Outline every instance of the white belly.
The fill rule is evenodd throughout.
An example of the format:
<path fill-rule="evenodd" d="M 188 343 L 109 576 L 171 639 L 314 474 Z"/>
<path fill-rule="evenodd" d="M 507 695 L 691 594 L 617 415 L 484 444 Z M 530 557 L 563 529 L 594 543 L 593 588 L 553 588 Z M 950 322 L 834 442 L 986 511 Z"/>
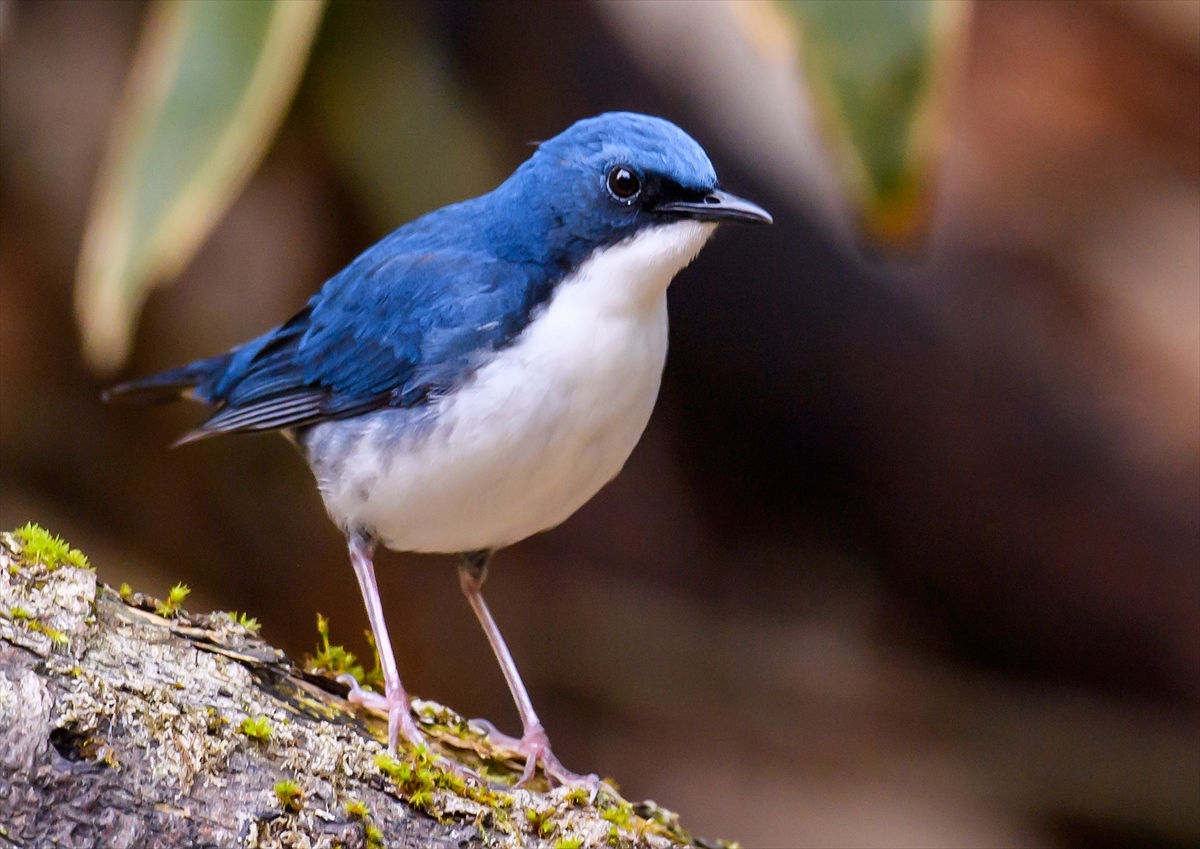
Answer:
<path fill-rule="evenodd" d="M 344 528 L 362 527 L 374 532 L 388 548 L 407 551 L 456 552 L 505 546 L 563 522 L 619 472 L 645 428 L 657 396 L 667 349 L 666 284 L 690 260 L 715 228 L 711 225 L 682 222 L 648 232 L 596 255 L 559 286 L 550 302 L 515 342 L 480 369 L 466 385 L 436 403 L 422 427 L 403 429 L 408 411 L 380 411 L 358 421 L 359 435 L 348 441 L 346 457 L 324 469 L 313 463 L 330 516 Z M 355 425 L 333 421 L 313 429 L 345 428 Z"/>

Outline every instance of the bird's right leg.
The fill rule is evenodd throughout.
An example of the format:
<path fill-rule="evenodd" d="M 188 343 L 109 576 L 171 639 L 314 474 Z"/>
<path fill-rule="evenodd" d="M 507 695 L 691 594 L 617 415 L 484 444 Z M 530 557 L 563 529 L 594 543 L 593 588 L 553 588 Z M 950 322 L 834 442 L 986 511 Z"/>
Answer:
<path fill-rule="evenodd" d="M 373 566 L 375 540 L 360 530 L 347 534 L 349 553 L 361 591 L 379 655 L 385 683 L 385 694 L 382 698 L 377 694 L 363 690 L 351 676 L 342 676 L 338 678 L 351 686 L 349 701 L 366 706 L 384 709 L 388 715 L 388 743 L 390 752 L 395 753 L 401 732 L 413 745 L 424 744 L 425 740 L 412 717 L 409 698 L 401 683 L 384 618 Z"/>

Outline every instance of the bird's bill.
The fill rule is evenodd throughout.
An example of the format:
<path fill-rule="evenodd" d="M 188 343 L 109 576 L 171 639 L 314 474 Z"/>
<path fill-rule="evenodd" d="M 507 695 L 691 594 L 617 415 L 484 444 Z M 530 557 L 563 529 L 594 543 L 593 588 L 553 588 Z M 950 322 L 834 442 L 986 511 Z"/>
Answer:
<path fill-rule="evenodd" d="M 678 200 L 669 202 L 657 207 L 655 211 L 676 213 L 695 220 L 718 222 L 773 223 L 773 218 L 768 212 L 754 203 L 721 190 L 713 190 L 699 200 L 689 201 Z"/>

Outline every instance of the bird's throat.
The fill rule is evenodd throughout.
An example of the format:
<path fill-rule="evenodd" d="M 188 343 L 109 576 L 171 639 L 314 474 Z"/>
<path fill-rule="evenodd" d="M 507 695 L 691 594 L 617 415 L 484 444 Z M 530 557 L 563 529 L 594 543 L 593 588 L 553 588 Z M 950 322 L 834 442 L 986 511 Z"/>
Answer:
<path fill-rule="evenodd" d="M 562 282 L 554 297 L 559 297 L 568 289 L 585 287 L 588 291 L 588 301 L 598 309 L 616 312 L 655 309 L 675 275 L 692 261 L 715 231 L 716 224 L 686 220 L 648 228 L 616 244 L 598 249 L 580 265 L 577 271 Z"/>

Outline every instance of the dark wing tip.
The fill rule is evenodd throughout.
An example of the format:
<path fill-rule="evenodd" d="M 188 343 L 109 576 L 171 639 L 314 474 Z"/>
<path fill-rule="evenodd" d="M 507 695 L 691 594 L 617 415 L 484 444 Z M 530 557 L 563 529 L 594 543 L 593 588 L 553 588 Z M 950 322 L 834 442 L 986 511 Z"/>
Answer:
<path fill-rule="evenodd" d="M 200 384 L 225 362 L 225 356 L 209 360 L 199 361 L 190 365 L 154 374 L 108 387 L 101 392 L 101 398 L 108 403 L 116 402 L 142 404 L 151 404 L 171 402 L 190 395 L 190 391 Z"/>
<path fill-rule="evenodd" d="M 218 434 L 222 431 L 206 429 L 203 425 L 184 434 L 169 445 L 169 449 L 174 449 Z"/>
<path fill-rule="evenodd" d="M 114 385 L 101 391 L 101 399 L 106 403 L 129 403 L 136 404 L 165 403 L 179 399 L 185 390 L 191 388 L 192 384 L 175 382 L 164 383 L 153 378 L 147 378 Z"/>
<path fill-rule="evenodd" d="M 298 392 L 285 393 L 243 405 L 224 406 L 198 427 L 184 434 L 172 444 L 173 448 L 213 436 L 224 434 L 266 432 L 313 424 L 327 417 L 322 408 L 329 395 L 325 390 L 314 389 Z"/>

